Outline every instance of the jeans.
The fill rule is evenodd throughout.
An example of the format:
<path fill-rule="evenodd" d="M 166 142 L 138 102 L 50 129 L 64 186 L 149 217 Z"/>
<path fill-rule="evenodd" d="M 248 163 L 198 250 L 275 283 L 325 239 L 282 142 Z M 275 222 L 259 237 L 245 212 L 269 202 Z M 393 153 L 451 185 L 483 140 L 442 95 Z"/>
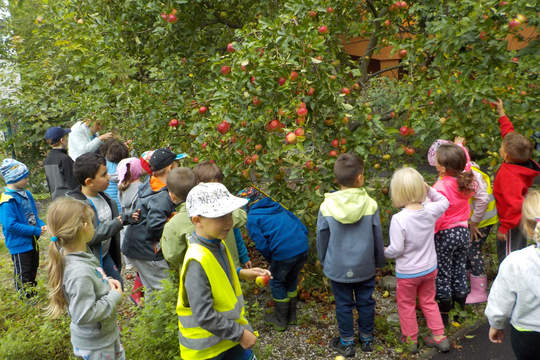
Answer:
<path fill-rule="evenodd" d="M 358 324 L 360 336 L 371 336 L 374 329 L 375 301 L 372 297 L 375 285 L 375 277 L 361 282 L 353 283 L 342 283 L 331 281 L 332 289 L 334 294 L 336 305 L 336 314 L 340 336 L 343 341 L 354 341 L 354 324 L 353 309 L 356 308 L 358 313 Z"/>
<path fill-rule="evenodd" d="M 439 308 L 435 300 L 435 292 L 436 294 L 435 282 L 437 270 L 434 271 L 421 277 L 411 278 L 398 278 L 396 293 L 398 309 L 402 334 L 416 342 L 418 334 L 418 326 L 416 314 L 416 299 L 418 296 L 418 301 L 427 322 L 428 327 L 432 332 L 433 335 L 444 335 L 444 327 Z"/>
<path fill-rule="evenodd" d="M 540 332 L 528 331 L 520 331 L 516 330 L 512 325 L 511 327 L 511 343 L 513 351 L 516 356 L 517 360 L 531 360 L 538 359 L 538 345 L 540 341 Z"/>
<path fill-rule="evenodd" d="M 29 298 L 35 295 L 35 290 L 32 289 L 36 284 L 36 277 L 39 264 L 39 252 L 35 242 L 33 239 L 33 249 L 29 251 L 11 255 L 14 266 L 14 281 L 15 287 L 21 297 Z"/>
<path fill-rule="evenodd" d="M 117 280 L 121 283 L 123 290 L 123 280 L 120 272 L 109 253 L 107 253 L 103 258 L 103 270 L 107 276 L 111 277 Z"/>
<path fill-rule="evenodd" d="M 272 297 L 276 300 L 284 300 L 290 297 L 295 297 L 296 295 L 298 280 L 298 276 L 305 263 L 307 260 L 307 252 L 298 255 L 290 259 L 284 260 L 283 261 L 271 260 L 270 269 L 273 279 L 270 280 L 270 286 Z"/>
<path fill-rule="evenodd" d="M 222 353 L 217 356 L 210 359 L 208 360 L 244 360 L 246 350 L 245 350 L 239 345 L 236 346 Z"/>

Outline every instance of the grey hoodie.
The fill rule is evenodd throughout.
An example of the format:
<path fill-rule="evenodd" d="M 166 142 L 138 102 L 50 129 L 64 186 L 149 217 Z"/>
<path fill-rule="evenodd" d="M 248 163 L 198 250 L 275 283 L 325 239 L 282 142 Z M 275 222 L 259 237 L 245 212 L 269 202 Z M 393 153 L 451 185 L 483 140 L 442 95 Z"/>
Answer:
<path fill-rule="evenodd" d="M 68 304 L 68 311 L 71 318 L 71 340 L 74 347 L 87 350 L 95 350 L 112 344 L 119 336 L 119 331 L 116 320 L 117 307 L 121 301 L 121 293 L 111 290 L 108 280 L 104 279 L 97 259 L 91 254 L 84 252 L 76 252 L 64 256 L 63 290 Z"/>
<path fill-rule="evenodd" d="M 506 322 L 509 318 L 512 326 L 518 330 L 526 330 L 540 332 L 540 249 L 536 244 L 529 247 L 513 252 L 504 259 L 500 266 L 498 274 L 491 287 L 485 312 L 491 327 L 498 329 L 503 329 Z"/>
<path fill-rule="evenodd" d="M 384 266 L 385 262 L 381 223 L 377 203 L 369 196 L 364 188 L 351 188 L 325 194 L 325 199 L 320 207 L 317 224 L 317 245 L 318 255 L 322 265 L 324 274 L 330 279 L 336 282 L 347 283 L 353 283 L 368 280 L 375 276 L 375 268 Z"/>

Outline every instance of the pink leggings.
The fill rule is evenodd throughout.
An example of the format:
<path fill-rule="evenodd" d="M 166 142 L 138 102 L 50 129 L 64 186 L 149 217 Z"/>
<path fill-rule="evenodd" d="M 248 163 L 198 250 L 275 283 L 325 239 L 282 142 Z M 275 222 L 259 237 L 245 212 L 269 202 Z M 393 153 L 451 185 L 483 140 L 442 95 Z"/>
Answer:
<path fill-rule="evenodd" d="M 418 325 L 416 317 L 416 297 L 418 296 L 420 307 L 427 321 L 427 327 L 431 330 L 433 335 L 444 335 L 444 327 L 438 306 L 435 300 L 435 292 L 436 294 L 435 282 L 437 270 L 434 271 L 421 277 L 402 279 L 404 278 L 397 278 L 397 289 L 396 293 L 398 309 L 402 334 L 406 337 L 411 339 L 417 342 L 418 330 Z"/>

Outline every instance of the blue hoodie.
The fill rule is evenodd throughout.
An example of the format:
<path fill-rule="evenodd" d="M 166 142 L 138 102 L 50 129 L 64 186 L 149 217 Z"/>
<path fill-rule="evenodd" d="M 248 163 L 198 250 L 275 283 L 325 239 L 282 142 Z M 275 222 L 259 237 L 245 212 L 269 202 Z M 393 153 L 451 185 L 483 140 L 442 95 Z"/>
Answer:
<path fill-rule="evenodd" d="M 6 189 L 6 192 L 2 193 L 0 200 L 0 220 L 5 239 L 6 246 L 11 254 L 17 254 L 33 250 L 33 245 L 32 241 L 35 236 L 36 242 L 41 233 L 41 226 L 46 224 L 38 217 L 38 213 L 34 199 L 29 191 L 25 191 L 27 198 L 25 198 L 16 191 Z M 25 214 L 24 207 L 24 202 L 28 202 L 36 220 L 36 225 L 30 225 Z"/>
<path fill-rule="evenodd" d="M 248 212 L 247 223 L 247 229 L 250 237 L 254 242 L 256 247 L 269 263 L 271 260 L 281 261 L 289 259 L 306 252 L 307 252 L 309 247 L 306 227 L 294 214 L 284 208 L 278 203 L 269 198 L 263 198 L 252 205 Z"/>
<path fill-rule="evenodd" d="M 369 196 L 364 188 L 351 188 L 325 194 L 325 199 L 320 207 L 317 224 L 317 245 L 318 255 L 322 265 L 324 274 L 333 281 L 343 283 L 352 283 L 365 281 L 375 276 L 375 268 L 384 266 L 385 262 L 381 223 L 377 203 Z"/>

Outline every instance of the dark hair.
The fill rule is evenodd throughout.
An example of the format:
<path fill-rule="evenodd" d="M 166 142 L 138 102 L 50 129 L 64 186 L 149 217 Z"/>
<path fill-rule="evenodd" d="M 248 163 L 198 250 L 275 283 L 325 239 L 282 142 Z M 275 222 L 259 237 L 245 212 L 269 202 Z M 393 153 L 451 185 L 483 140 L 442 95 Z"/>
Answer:
<path fill-rule="evenodd" d="M 121 160 L 129 157 L 129 149 L 124 143 L 117 139 L 113 139 L 106 151 L 105 158 L 109 161 L 113 163 L 119 163 Z"/>
<path fill-rule="evenodd" d="M 127 189 L 131 183 L 131 171 L 130 169 L 131 165 L 132 164 L 128 163 L 126 165 L 126 172 L 123 181 L 119 182 L 118 185 L 118 190 L 122 192 L 126 190 L 128 190 Z"/>
<path fill-rule="evenodd" d="M 355 154 L 351 153 L 344 153 L 339 156 L 336 161 L 334 165 L 334 173 L 336 180 L 340 185 L 349 187 L 353 186 L 359 174 L 362 174 L 364 170 L 364 164 L 362 158 Z"/>
<path fill-rule="evenodd" d="M 85 153 L 77 158 L 74 163 L 73 168 L 73 172 L 75 177 L 80 185 L 84 186 L 86 179 L 94 179 L 101 165 L 106 165 L 105 159 L 102 155 L 95 153 Z"/>
<path fill-rule="evenodd" d="M 193 170 L 198 179 L 199 182 L 211 182 L 216 181 L 222 183 L 224 176 L 220 168 L 214 163 L 209 161 L 205 161 L 197 165 Z"/>
<path fill-rule="evenodd" d="M 103 156 L 103 157 L 107 157 L 106 156 L 108 149 L 110 146 L 116 139 L 112 138 L 110 138 L 101 142 L 101 143 L 97 151 L 97 153 Z"/>
<path fill-rule="evenodd" d="M 189 168 L 183 167 L 179 167 L 173 169 L 168 173 L 166 181 L 167 186 L 168 190 L 181 200 L 185 201 L 190 190 L 197 185 L 197 177 L 193 170 Z"/>
<path fill-rule="evenodd" d="M 532 156 L 532 143 L 524 136 L 520 134 L 515 132 L 511 132 L 506 135 L 503 139 L 503 146 L 505 151 L 509 158 L 510 162 L 525 162 L 529 160 Z"/>
<path fill-rule="evenodd" d="M 475 181 L 472 171 L 464 171 L 467 163 L 467 160 L 465 152 L 462 148 L 455 144 L 442 144 L 437 151 L 437 163 L 445 168 L 445 173 L 448 175 L 456 178 L 460 192 L 464 193 L 475 192 Z"/>

